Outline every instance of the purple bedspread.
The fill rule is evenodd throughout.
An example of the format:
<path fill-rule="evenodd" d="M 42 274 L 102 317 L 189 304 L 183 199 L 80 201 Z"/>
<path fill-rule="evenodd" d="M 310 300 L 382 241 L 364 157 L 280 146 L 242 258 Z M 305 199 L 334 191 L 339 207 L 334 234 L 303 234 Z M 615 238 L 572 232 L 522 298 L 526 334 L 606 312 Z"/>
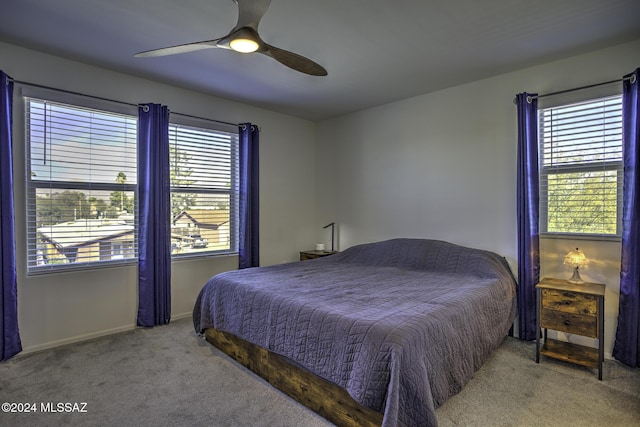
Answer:
<path fill-rule="evenodd" d="M 215 276 L 204 286 L 195 304 L 193 318 L 196 331 L 201 332 L 211 327 L 231 333 L 245 340 L 286 357 L 317 375 L 346 389 L 357 402 L 384 414 L 383 426 L 437 426 L 435 409 L 453 395 L 459 392 L 508 333 L 516 313 L 515 281 L 504 259 L 494 253 L 460 246 L 441 241 L 417 239 L 395 239 L 352 247 L 336 255 L 307 261 L 226 272 Z"/>

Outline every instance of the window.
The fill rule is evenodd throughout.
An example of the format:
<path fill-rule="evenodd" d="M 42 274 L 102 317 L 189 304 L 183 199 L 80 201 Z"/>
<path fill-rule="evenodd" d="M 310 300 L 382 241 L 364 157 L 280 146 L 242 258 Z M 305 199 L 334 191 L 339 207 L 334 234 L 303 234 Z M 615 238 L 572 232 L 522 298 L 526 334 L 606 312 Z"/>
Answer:
<path fill-rule="evenodd" d="M 621 227 L 622 159 L 622 119 L 621 96 L 613 96 L 539 110 L 540 219 L 541 232 L 553 234 L 568 234 L 590 236 L 619 236 Z"/>
<path fill-rule="evenodd" d="M 34 273 L 112 263 L 130 262 L 137 258 L 136 190 L 137 186 L 137 119 L 135 106 L 129 108 L 110 102 L 48 92 L 36 93 L 25 97 L 27 161 L 27 251 L 28 273 Z M 238 214 L 238 133 L 234 127 L 224 130 L 211 128 L 212 121 L 186 118 L 169 126 L 171 201 L 171 253 L 176 256 L 190 255 L 194 256 L 237 252 Z"/>
<path fill-rule="evenodd" d="M 137 120 L 134 116 L 34 98 L 25 98 L 27 150 L 27 256 L 29 272 L 47 270 L 127 259 L 136 258 L 135 200 Z"/>
<path fill-rule="evenodd" d="M 171 124 L 169 130 L 171 173 L 171 215 L 172 255 L 179 256 L 186 254 L 208 253 L 215 252 L 220 253 L 237 252 L 238 207 L 238 132 L 229 132 L 202 127 L 177 124 Z"/>

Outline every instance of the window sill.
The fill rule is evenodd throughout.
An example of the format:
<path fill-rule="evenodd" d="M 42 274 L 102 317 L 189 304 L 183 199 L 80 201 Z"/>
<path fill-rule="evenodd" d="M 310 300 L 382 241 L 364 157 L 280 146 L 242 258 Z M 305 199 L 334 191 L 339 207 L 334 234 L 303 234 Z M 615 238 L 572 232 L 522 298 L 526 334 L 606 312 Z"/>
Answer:
<path fill-rule="evenodd" d="M 603 235 L 575 234 L 571 233 L 540 233 L 540 239 L 545 239 L 576 240 L 595 241 L 601 241 L 620 242 L 622 238 L 620 237 L 622 236 Z"/>
<path fill-rule="evenodd" d="M 27 271 L 27 276 L 34 276 L 60 274 L 79 273 L 85 273 L 94 270 L 98 270 L 110 268 L 124 268 L 133 266 L 137 266 L 138 261 L 137 258 L 130 258 L 123 260 L 97 262 L 93 263 L 74 263 L 64 264 L 54 267 L 50 267 L 33 268 Z M 201 253 L 174 255 L 171 258 L 171 262 L 187 262 L 213 258 L 234 257 L 238 257 L 238 252 L 203 252 Z"/>
<path fill-rule="evenodd" d="M 202 259 L 220 258 L 227 257 L 238 257 L 238 252 L 227 251 L 229 252 L 210 252 L 177 254 L 173 254 L 171 257 L 171 262 L 192 261 Z"/>
<path fill-rule="evenodd" d="M 137 258 L 128 258 L 122 260 L 87 263 L 73 263 L 61 264 L 55 267 L 51 266 L 34 267 L 27 270 L 27 276 L 34 276 L 58 274 L 80 273 L 84 273 L 99 269 L 114 268 L 124 268 L 133 266 L 137 266 Z"/>

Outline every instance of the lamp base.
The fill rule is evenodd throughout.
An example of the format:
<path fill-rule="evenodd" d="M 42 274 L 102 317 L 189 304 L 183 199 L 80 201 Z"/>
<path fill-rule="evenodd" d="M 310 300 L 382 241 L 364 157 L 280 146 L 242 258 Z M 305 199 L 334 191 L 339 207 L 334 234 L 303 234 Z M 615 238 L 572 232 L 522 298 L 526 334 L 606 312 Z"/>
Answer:
<path fill-rule="evenodd" d="M 579 271 L 579 267 L 575 267 L 572 277 L 569 280 L 568 278 L 568 282 L 576 284 L 580 284 L 585 283 L 580 276 Z"/>

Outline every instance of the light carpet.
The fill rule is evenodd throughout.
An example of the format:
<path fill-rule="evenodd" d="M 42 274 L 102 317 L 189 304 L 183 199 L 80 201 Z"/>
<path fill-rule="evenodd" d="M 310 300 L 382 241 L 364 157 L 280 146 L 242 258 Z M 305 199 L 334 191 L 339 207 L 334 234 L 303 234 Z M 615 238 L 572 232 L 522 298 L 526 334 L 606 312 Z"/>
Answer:
<path fill-rule="evenodd" d="M 29 407 L 30 413 L 0 413 L 0 426 L 240 426 L 317 427 L 333 425 L 284 395 L 216 349 L 194 333 L 190 319 L 181 319 L 165 326 L 128 332 L 16 357 L 0 365 L 0 403 L 7 402 Z M 598 381 L 595 371 L 545 358 L 537 365 L 534 360 L 535 345 L 507 338 L 461 392 L 438 409 L 437 416 L 441 427 L 454 426 L 640 426 L 640 370 L 628 368 L 615 361 L 606 361 L 603 381 Z"/>

